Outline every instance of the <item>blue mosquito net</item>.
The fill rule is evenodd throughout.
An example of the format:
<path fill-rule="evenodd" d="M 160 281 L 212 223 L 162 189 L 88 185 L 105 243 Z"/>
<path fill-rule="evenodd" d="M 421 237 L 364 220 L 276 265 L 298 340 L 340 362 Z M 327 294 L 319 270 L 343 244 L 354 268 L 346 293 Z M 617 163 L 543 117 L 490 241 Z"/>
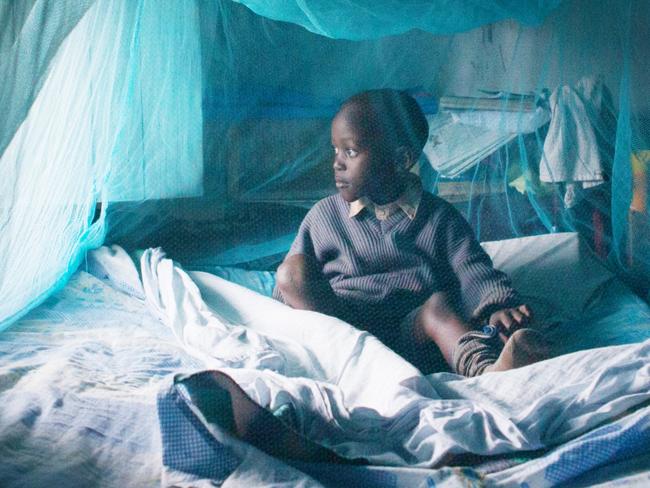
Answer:
<path fill-rule="evenodd" d="M 273 270 L 288 248 L 305 211 L 317 200 L 336 191 L 331 176 L 330 120 L 343 100 L 364 89 L 389 87 L 410 91 L 429 119 L 430 136 L 416 169 L 427 189 L 452 202 L 466 217 L 482 241 L 571 230 L 576 231 L 631 284 L 643 292 L 650 276 L 647 246 L 650 224 L 647 208 L 647 169 L 650 156 L 650 59 L 645 52 L 650 40 L 650 3 L 642 0 L 489 0 L 483 1 L 309 0 L 0 0 L 0 330 L 60 288 L 83 263 L 87 250 L 114 242 L 131 249 L 160 245 L 184 266 L 207 270 L 219 266 Z"/>

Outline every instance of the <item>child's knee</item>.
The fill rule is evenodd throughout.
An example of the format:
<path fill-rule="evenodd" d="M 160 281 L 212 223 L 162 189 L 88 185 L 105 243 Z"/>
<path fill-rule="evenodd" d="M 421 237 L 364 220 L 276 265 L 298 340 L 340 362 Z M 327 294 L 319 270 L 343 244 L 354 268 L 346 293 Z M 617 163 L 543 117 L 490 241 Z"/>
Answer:
<path fill-rule="evenodd" d="M 422 306 L 420 313 L 429 319 L 444 318 L 450 315 L 456 315 L 455 308 L 448 294 L 444 292 L 437 292 L 432 294 Z"/>
<path fill-rule="evenodd" d="M 310 264 L 308 257 L 302 254 L 293 254 L 295 255 L 288 256 L 278 268 L 276 274 L 276 285 L 281 292 L 301 286 L 305 283 L 308 277 Z"/>

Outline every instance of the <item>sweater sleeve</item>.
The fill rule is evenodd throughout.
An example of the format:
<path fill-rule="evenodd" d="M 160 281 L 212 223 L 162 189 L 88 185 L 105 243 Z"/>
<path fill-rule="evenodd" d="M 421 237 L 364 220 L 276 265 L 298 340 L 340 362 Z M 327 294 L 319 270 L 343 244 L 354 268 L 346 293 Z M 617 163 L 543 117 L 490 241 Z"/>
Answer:
<path fill-rule="evenodd" d="M 460 289 L 460 293 L 466 314 L 473 319 L 480 320 L 487 320 L 493 312 L 503 308 L 518 306 L 522 301 L 506 274 L 494 268 L 491 259 L 483 249 L 475 237 L 471 228 L 463 216 L 452 206 L 446 203 L 439 221 L 441 239 L 438 241 L 445 251 L 445 257 L 457 279 Z"/>

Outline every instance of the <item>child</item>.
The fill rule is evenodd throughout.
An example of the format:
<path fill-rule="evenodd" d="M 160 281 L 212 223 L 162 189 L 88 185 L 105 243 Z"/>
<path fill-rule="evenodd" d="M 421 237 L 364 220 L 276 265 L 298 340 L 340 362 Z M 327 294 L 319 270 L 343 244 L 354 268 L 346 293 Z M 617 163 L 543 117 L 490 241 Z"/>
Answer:
<path fill-rule="evenodd" d="M 418 159 L 428 136 L 428 123 L 416 101 L 404 91 L 383 89 L 361 92 L 343 103 L 331 126 L 334 177 L 338 193 L 320 201 L 309 211 L 287 256 L 278 269 L 274 296 L 295 308 L 318 311 L 339 317 L 355 326 L 369 331 L 422 369 L 440 369 L 431 364 L 436 348 L 455 372 L 468 376 L 518 367 L 542 359 L 535 346 L 536 334 L 524 328 L 532 319 L 531 310 L 519 297 L 504 274 L 494 269 L 490 259 L 476 240 L 468 224 L 450 204 L 422 189 L 419 179 L 408 171 Z M 480 333 L 475 326 L 491 324 Z"/>

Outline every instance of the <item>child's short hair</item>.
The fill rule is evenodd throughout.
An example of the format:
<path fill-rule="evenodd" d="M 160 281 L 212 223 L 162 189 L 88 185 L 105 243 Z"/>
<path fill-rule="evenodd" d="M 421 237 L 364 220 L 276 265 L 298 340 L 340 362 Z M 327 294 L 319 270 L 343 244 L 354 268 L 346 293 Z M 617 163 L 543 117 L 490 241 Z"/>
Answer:
<path fill-rule="evenodd" d="M 371 133 L 371 138 L 381 137 L 384 148 L 392 150 L 400 146 L 404 146 L 411 151 L 414 160 L 419 157 L 428 138 L 429 126 L 425 116 L 416 100 L 405 91 L 390 89 L 373 89 L 356 94 L 344 101 L 339 111 L 348 110 L 353 120 L 361 129 Z"/>

